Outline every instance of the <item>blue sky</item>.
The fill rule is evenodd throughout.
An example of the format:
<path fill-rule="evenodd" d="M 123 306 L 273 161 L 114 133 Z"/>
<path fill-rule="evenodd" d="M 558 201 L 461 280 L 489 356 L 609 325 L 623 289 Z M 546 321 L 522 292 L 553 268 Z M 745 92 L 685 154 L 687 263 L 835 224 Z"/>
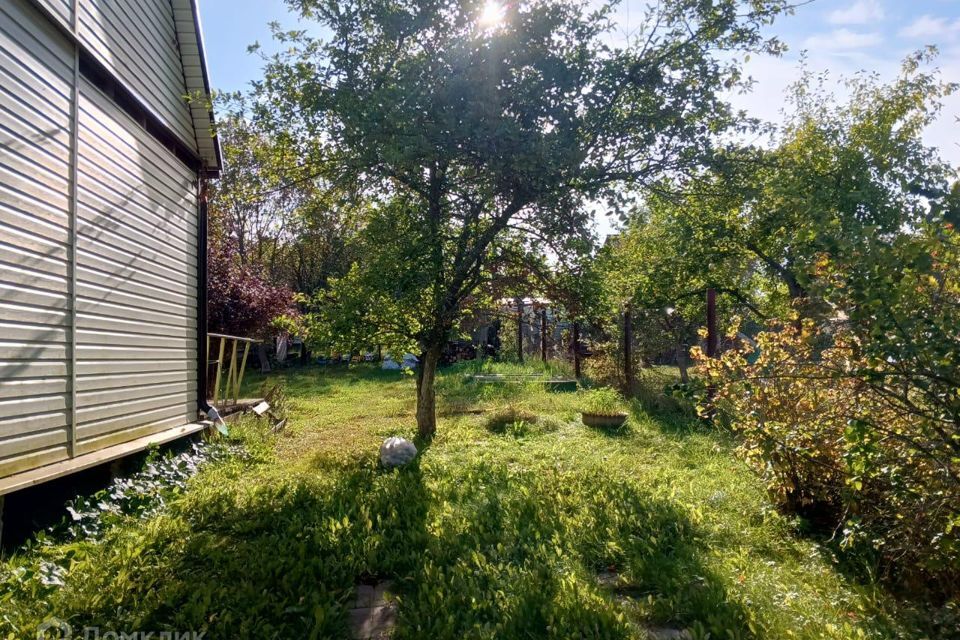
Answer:
<path fill-rule="evenodd" d="M 940 49 L 939 65 L 945 79 L 960 82 L 960 0 L 816 0 L 798 8 L 795 15 L 784 17 L 771 28 L 791 49 L 783 58 L 753 57 L 746 70 L 757 82 L 750 95 L 732 97 L 733 102 L 758 117 L 777 122 L 784 90 L 798 75 L 797 61 L 801 51 L 807 50 L 811 69 L 828 69 L 836 78 L 863 70 L 875 71 L 885 78 L 893 78 L 906 54 L 926 44 L 936 44 Z M 267 51 L 273 50 L 268 23 L 276 20 L 289 29 L 298 26 L 297 18 L 288 12 L 283 0 L 201 0 L 201 10 L 212 84 L 216 88 L 229 91 L 242 89 L 259 76 L 262 62 L 258 57 L 247 53 L 247 45 L 259 41 Z M 955 120 L 960 114 L 960 95 L 948 99 L 941 119 L 926 133 L 928 143 L 939 147 L 944 157 L 960 168 L 960 125 Z M 629 33 L 636 21 L 641 20 L 646 0 L 623 0 L 617 16 L 624 34 Z"/>

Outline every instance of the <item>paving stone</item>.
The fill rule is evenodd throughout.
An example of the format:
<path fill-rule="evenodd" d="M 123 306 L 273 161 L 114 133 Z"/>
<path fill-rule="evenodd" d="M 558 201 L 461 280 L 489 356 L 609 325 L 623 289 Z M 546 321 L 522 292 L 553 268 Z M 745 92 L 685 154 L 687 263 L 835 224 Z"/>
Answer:
<path fill-rule="evenodd" d="M 352 637 L 358 640 L 386 640 L 390 638 L 396 621 L 397 613 L 397 603 L 391 599 L 391 581 L 383 581 L 374 585 L 362 584 L 357 586 L 357 596 L 355 607 L 349 611 L 349 620 Z"/>
<path fill-rule="evenodd" d="M 362 584 L 357 587 L 357 596 L 354 608 L 368 608 L 374 606 L 375 600 L 375 595 L 376 591 L 373 585 Z"/>
<path fill-rule="evenodd" d="M 396 603 L 390 603 L 375 607 L 352 609 L 349 613 L 349 618 L 352 637 L 358 640 L 387 640 L 392 636 L 392 632 L 396 622 L 397 614 L 397 608 Z"/>
<path fill-rule="evenodd" d="M 691 640 L 692 637 L 688 631 L 668 628 L 650 628 L 646 630 L 650 640 Z"/>
<path fill-rule="evenodd" d="M 619 574 L 613 571 L 601 571 L 597 576 L 597 581 L 601 586 L 613 589 L 617 587 L 620 582 L 620 578 Z"/>

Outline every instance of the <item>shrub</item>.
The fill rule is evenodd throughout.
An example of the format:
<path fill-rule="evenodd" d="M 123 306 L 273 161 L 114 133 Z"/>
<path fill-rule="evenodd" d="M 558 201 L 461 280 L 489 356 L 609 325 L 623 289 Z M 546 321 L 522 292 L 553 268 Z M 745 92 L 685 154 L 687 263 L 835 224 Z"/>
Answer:
<path fill-rule="evenodd" d="M 241 264 L 234 246 L 230 240 L 211 241 L 208 258 L 208 326 L 211 331 L 242 336 L 264 338 L 269 336 L 274 321 L 283 318 L 289 323 L 290 319 L 298 315 L 294 302 L 294 294 L 288 287 L 270 283 L 254 266 Z"/>
<path fill-rule="evenodd" d="M 741 452 L 766 479 L 771 492 L 789 509 L 842 529 L 841 545 L 848 550 L 869 550 L 883 576 L 911 586 L 921 585 L 946 596 L 956 595 L 960 569 L 960 459 L 956 454 L 957 433 L 954 425 L 951 437 L 939 438 L 946 425 L 932 424 L 921 410 L 907 410 L 904 404 L 891 401 L 889 392 L 871 381 L 889 374 L 889 367 L 865 359 L 860 341 L 842 329 L 829 336 L 807 321 L 800 329 L 793 326 L 775 327 L 758 335 L 758 350 L 746 346 L 726 352 L 718 359 L 711 361 L 695 350 L 700 372 L 713 392 L 714 407 L 742 437 Z M 907 388 L 904 396 L 920 402 L 921 395 Z"/>

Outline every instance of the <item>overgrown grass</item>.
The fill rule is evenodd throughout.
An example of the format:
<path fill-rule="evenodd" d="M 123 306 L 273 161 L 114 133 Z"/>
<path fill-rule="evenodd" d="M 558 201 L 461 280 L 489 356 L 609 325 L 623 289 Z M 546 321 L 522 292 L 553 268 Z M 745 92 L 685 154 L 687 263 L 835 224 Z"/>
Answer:
<path fill-rule="evenodd" d="M 540 384 L 482 385 L 464 375 L 479 370 L 505 372 L 503 367 L 486 364 L 450 368 L 440 378 L 440 432 L 411 467 L 389 472 L 377 467 L 377 448 L 386 435 L 414 436 L 414 378 L 365 366 L 283 372 L 292 411 L 289 427 L 255 463 L 232 462 L 204 469 L 181 498 L 147 521 L 128 520 L 110 528 L 102 541 L 36 546 L 4 562 L 0 579 L 0 627 L 9 638 L 33 638 L 35 626 L 52 614 L 80 628 L 87 625 L 120 631 L 196 630 L 211 638 L 347 638 L 347 613 L 359 581 L 391 577 L 401 593 L 397 638 L 642 638 L 647 627 L 688 628 L 695 638 L 923 638 L 910 611 L 898 609 L 879 590 L 847 583 L 825 550 L 796 536 L 795 525 L 771 509 L 758 479 L 731 455 L 731 443 L 676 416 L 664 421 L 634 402 L 629 427 L 612 435 L 580 425 L 577 393 L 551 392 Z M 240 429 L 244 436 L 261 443 L 262 430 L 251 422 Z M 44 580 L 42 568 L 57 567 L 57 581 Z"/>

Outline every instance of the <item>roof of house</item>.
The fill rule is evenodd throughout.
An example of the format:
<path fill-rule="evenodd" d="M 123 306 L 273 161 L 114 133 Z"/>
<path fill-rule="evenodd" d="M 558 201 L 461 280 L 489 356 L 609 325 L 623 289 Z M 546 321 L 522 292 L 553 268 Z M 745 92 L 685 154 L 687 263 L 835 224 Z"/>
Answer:
<path fill-rule="evenodd" d="M 210 85 L 204 49 L 203 34 L 198 4 L 198 0 L 172 0 L 175 21 L 187 91 L 191 97 L 190 108 L 198 146 L 198 152 L 205 168 L 211 175 L 218 173 L 222 165 L 222 158 L 218 139 L 214 136 L 215 117 L 207 98 L 210 96 Z"/>

